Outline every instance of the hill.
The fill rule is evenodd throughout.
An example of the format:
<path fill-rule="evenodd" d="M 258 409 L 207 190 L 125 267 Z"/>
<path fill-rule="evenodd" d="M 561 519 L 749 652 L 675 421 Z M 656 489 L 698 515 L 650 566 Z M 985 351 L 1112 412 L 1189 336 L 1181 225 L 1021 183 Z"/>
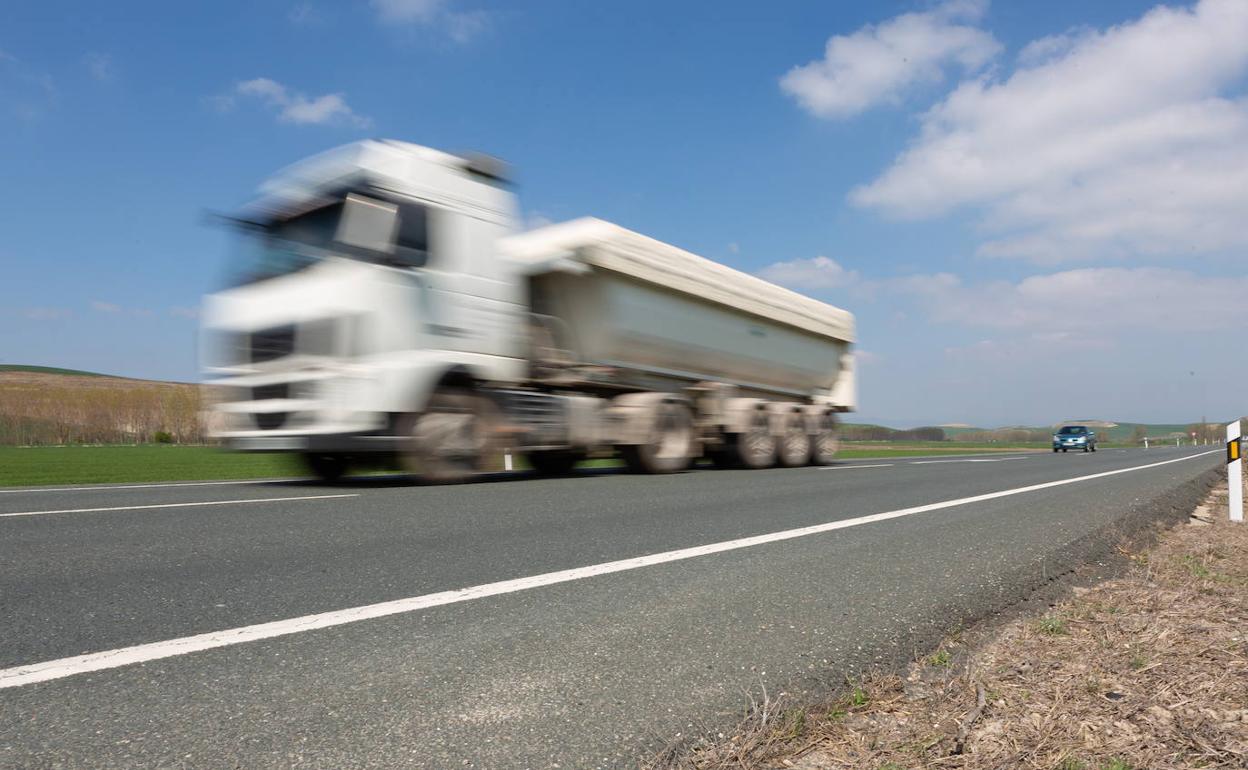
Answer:
<path fill-rule="evenodd" d="M 111 376 L 100 373 L 80 370 L 51 367 L 16 364 L 0 364 L 0 373 L 9 372 L 21 372 L 49 374 L 102 377 L 106 377 Z"/>
<path fill-rule="evenodd" d="M 39 445 L 141 443 L 160 440 L 181 443 L 204 443 L 204 433 L 199 417 L 201 402 L 199 386 L 191 384 L 122 378 L 88 371 L 23 365 L 0 365 L 0 445 Z"/>

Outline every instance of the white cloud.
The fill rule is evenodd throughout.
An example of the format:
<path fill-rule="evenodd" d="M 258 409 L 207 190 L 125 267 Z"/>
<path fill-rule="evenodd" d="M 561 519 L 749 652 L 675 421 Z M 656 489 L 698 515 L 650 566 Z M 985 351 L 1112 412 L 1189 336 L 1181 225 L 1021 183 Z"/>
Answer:
<path fill-rule="evenodd" d="M 428 23 L 433 21 L 443 9 L 444 0 L 371 0 L 370 3 L 382 21 L 394 23 Z"/>
<path fill-rule="evenodd" d="M 1046 262 L 1103 257 L 1221 254 L 1248 247 L 1248 229 L 1240 224 L 1248 207 L 1248 104 L 1241 92 L 1248 65 L 1248 4 L 1242 0 L 1203 0 L 1191 8 L 1158 7 L 1134 21 L 1098 32 L 1078 31 L 1033 42 L 1020 57 L 1020 65 L 1005 81 L 967 81 L 923 117 L 919 138 L 879 178 L 851 193 L 854 202 L 900 217 L 937 217 L 962 207 L 980 212 L 987 239 L 980 253 Z"/>
<path fill-rule="evenodd" d="M 21 315 L 30 320 L 41 321 L 47 321 L 60 320 L 72 317 L 73 313 L 70 309 L 53 307 L 35 307 L 22 310 Z"/>
<path fill-rule="evenodd" d="M 92 52 L 85 55 L 83 61 L 91 77 L 97 81 L 104 83 L 113 82 L 116 78 L 116 70 L 111 55 Z"/>
<path fill-rule="evenodd" d="M 757 272 L 760 278 L 803 292 L 843 288 L 857 283 L 859 279 L 858 271 L 847 270 L 834 260 L 825 256 L 817 256 L 812 258 L 798 259 L 774 263 Z"/>
<path fill-rule="evenodd" d="M 92 300 L 89 304 L 92 309 L 104 313 L 116 313 L 121 312 L 122 308 L 118 305 L 98 300 Z"/>
<path fill-rule="evenodd" d="M 906 93 L 919 84 L 939 82 L 947 69 L 955 65 L 966 72 L 978 71 L 1000 52 L 1001 47 L 991 34 L 974 26 L 986 9 L 987 2 L 945 2 L 931 11 L 904 14 L 877 25 L 868 25 L 849 35 L 835 35 L 828 40 L 823 58 L 793 69 L 781 79 L 781 87 L 814 115 L 829 118 L 848 118 L 880 104 L 899 102 Z"/>
<path fill-rule="evenodd" d="M 345 123 L 361 128 L 372 126 L 372 120 L 355 112 L 348 106 L 342 93 L 333 93 L 315 97 L 309 97 L 289 89 L 284 85 L 268 78 L 258 78 L 238 83 L 234 92 L 240 96 L 256 98 L 278 111 L 279 120 L 299 125 L 312 124 Z M 218 109 L 227 110 L 234 106 L 234 98 L 228 97 L 216 97 L 212 102 Z"/>
<path fill-rule="evenodd" d="M 169 309 L 169 314 L 176 317 L 191 319 L 195 319 L 199 317 L 199 312 L 197 308 L 181 306 L 174 306 Z"/>
<path fill-rule="evenodd" d="M 1018 282 L 996 281 L 967 286 L 959 277 L 947 273 L 913 276 L 886 283 L 890 292 L 914 297 L 933 321 L 973 327 L 997 328 L 1030 334 L 1037 341 L 1054 344 L 1089 340 L 1120 333 L 1218 331 L 1226 328 L 1225 309 L 1240 306 L 1248 293 L 1248 277 L 1210 277 L 1183 270 L 1153 267 L 1131 268 L 1114 267 L 1078 269 L 1032 276 Z"/>
<path fill-rule="evenodd" d="M 296 26 L 307 27 L 322 26 L 327 20 L 326 15 L 320 7 L 311 3 L 305 2 L 298 4 L 291 8 L 287 15 L 289 22 Z"/>
<path fill-rule="evenodd" d="M 484 30 L 489 24 L 490 14 L 483 10 L 461 11 L 451 10 L 451 0 L 369 0 L 381 23 L 393 26 L 415 26 L 436 27 L 442 30 L 456 43 L 466 43 Z"/>

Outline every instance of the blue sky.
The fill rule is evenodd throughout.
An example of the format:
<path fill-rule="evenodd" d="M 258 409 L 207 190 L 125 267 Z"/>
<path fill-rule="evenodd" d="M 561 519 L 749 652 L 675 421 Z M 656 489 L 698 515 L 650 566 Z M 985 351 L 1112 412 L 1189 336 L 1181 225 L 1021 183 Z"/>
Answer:
<path fill-rule="evenodd" d="M 895 424 L 964 422 L 977 424 L 1046 423 L 1072 417 L 1184 422 L 1241 414 L 1247 369 L 1242 330 L 1231 328 L 1247 297 L 1248 109 L 1245 105 L 1248 4 L 1235 0 L 1164 5 L 1142 2 L 787 2 L 623 3 L 390 0 L 330 3 L 267 0 L 248 4 L 8 2 L 0 12 L 0 212 L 0 360 L 182 380 L 195 379 L 195 308 L 222 277 L 231 239 L 206 216 L 241 205 L 266 175 L 295 159 L 355 139 L 384 135 L 450 150 L 481 149 L 513 163 L 526 218 L 533 224 L 585 215 L 600 216 L 850 309 L 860 320 L 862 418 Z"/>

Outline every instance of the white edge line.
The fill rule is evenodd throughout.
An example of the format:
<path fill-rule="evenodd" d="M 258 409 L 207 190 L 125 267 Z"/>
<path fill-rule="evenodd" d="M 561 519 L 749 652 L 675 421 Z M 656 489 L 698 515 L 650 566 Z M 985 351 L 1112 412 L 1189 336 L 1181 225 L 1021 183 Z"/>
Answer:
<path fill-rule="evenodd" d="M 359 493 L 343 494 L 266 498 L 240 499 L 215 501 L 204 501 L 160 504 L 52 510 L 0 513 L 0 518 L 61 514 L 119 511 L 172 508 L 257 503 L 264 503 L 284 501 L 313 500 L 354 497 L 358 497 Z"/>
<path fill-rule="evenodd" d="M 848 465 L 842 466 L 824 466 L 822 470 L 845 470 L 867 468 L 892 467 L 894 463 L 885 463 L 883 464 Z"/>
<path fill-rule="evenodd" d="M 290 477 L 288 478 L 262 478 L 239 480 L 228 480 L 189 482 L 150 483 L 142 484 L 108 484 L 92 486 L 66 487 L 23 487 L 0 489 L 0 494 L 33 493 L 80 491 L 101 491 L 152 488 L 205 486 L 216 485 L 234 485 L 300 481 L 307 481 L 307 477 Z"/>
<path fill-rule="evenodd" d="M 0 669 L 0 690 L 212 649 L 346 624 L 541 587 L 808 536 L 933 511 L 1162 466 L 1223 452 L 1219 449 L 1150 464 L 1054 481 L 766 534 L 447 591 L 264 623 L 4 669 Z"/>

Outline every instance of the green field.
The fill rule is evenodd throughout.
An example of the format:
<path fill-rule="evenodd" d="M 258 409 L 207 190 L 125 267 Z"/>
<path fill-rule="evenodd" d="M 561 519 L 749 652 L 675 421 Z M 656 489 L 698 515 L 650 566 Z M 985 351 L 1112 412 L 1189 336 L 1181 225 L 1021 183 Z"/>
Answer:
<path fill-rule="evenodd" d="M 230 454 L 211 447 L 164 445 L 138 445 L 131 446 L 5 447 L 0 447 L 0 486 L 29 486 L 106 483 L 216 480 L 285 477 L 302 474 L 293 457 L 285 455 L 257 454 L 253 455 Z"/>
<path fill-rule="evenodd" d="M 282 454 L 236 454 L 209 447 L 168 445 L 111 445 L 107 446 L 0 447 L 0 487 L 250 479 L 302 476 L 304 472 L 293 456 Z M 899 442 L 895 447 L 845 445 L 837 456 L 844 459 L 907 457 L 930 455 L 986 453 L 1017 450 L 1024 447 L 967 445 L 933 442 Z M 594 459 L 581 464 L 588 469 L 618 467 L 621 463 L 614 459 Z M 517 457 L 516 468 L 523 469 L 524 462 Z"/>

